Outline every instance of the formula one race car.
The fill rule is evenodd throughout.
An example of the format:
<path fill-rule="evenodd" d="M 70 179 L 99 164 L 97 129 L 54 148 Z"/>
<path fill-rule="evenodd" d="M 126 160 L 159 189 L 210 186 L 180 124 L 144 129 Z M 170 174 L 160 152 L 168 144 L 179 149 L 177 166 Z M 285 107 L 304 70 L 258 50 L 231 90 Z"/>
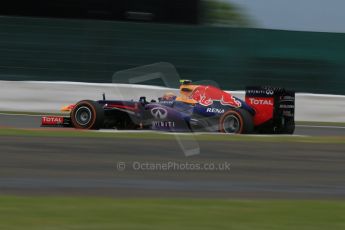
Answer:
<path fill-rule="evenodd" d="M 244 101 L 238 98 L 229 93 L 210 85 L 194 85 L 190 80 L 183 80 L 180 89 L 180 95 L 177 96 L 171 93 L 167 93 L 156 101 L 147 102 L 146 98 L 142 97 L 137 101 L 106 100 L 105 95 L 103 95 L 103 100 L 95 101 L 87 100 L 83 100 L 75 104 L 64 107 L 62 111 L 68 112 L 69 116 L 46 116 L 42 117 L 42 126 L 53 126 L 72 127 L 80 129 L 144 129 L 183 132 L 194 131 L 250 134 L 255 133 L 282 134 L 293 134 L 295 126 L 294 121 L 295 99 L 295 93 L 281 88 L 261 87 L 247 87 Z"/>

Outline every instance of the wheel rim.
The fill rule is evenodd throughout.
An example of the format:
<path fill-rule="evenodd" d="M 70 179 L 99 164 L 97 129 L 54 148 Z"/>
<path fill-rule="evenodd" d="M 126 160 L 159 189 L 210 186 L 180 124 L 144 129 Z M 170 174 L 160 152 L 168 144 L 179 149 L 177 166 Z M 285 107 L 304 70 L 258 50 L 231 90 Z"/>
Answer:
<path fill-rule="evenodd" d="M 226 116 L 223 122 L 223 128 L 226 133 L 238 133 L 240 129 L 240 122 L 238 118 L 236 116 L 232 115 L 227 115 L 229 116 Z"/>
<path fill-rule="evenodd" d="M 79 108 L 78 108 L 75 114 L 75 118 L 77 123 L 82 126 L 84 126 L 88 124 L 91 121 L 92 117 L 92 113 L 90 109 L 87 107 L 83 106 Z"/>

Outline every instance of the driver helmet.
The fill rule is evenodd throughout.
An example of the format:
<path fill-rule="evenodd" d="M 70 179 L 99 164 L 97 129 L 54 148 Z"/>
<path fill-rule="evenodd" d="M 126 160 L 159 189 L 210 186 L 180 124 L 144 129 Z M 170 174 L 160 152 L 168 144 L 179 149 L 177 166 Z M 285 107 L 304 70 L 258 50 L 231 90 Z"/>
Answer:
<path fill-rule="evenodd" d="M 176 99 L 176 95 L 175 94 L 171 92 L 168 92 L 164 94 L 162 98 L 162 100 L 168 100 L 166 101 L 175 100 Z"/>

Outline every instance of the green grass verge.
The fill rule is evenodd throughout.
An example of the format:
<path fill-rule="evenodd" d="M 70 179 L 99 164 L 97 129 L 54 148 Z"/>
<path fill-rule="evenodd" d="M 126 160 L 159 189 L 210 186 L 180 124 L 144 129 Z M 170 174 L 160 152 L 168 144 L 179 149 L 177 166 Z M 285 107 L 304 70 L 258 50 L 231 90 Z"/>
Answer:
<path fill-rule="evenodd" d="M 18 197 L 0 196 L 0 229 L 13 230 L 80 230 L 87 230 L 91 229 L 100 230 L 111 230 L 115 229 L 128 230 L 132 229 L 163 230 L 203 230 L 207 229 L 266 230 L 320 230 L 329 229 L 336 230 L 345 229 L 345 201 L 303 201 L 291 200 L 287 201 L 247 200 L 197 200 L 175 199 L 129 199 L 58 197 Z"/>
<path fill-rule="evenodd" d="M 140 133 L 134 132 L 123 132 L 119 133 L 113 132 L 103 132 L 69 129 L 65 130 L 61 129 L 46 129 L 48 130 L 40 129 L 29 129 L 31 130 L 24 129 L 0 128 L 0 136 L 19 136 L 42 137 L 60 137 L 83 138 L 118 138 L 162 140 L 173 140 L 177 137 L 184 140 L 213 141 L 246 141 L 269 142 L 291 142 L 314 143 L 318 143 L 323 144 L 327 143 L 332 144 L 345 144 L 345 136 L 337 136 L 333 137 L 327 136 L 300 136 L 272 135 L 268 136 L 252 135 L 223 135 L 201 134 L 188 134 L 190 135 L 182 134 L 172 134 L 161 132 L 144 132 Z"/>
<path fill-rule="evenodd" d="M 36 116 L 45 115 L 58 116 L 62 116 L 68 114 L 68 113 L 57 112 L 57 113 L 38 112 L 31 112 L 27 111 L 29 112 L 21 111 L 0 111 L 0 113 L 5 114 L 22 115 L 38 115 Z"/>

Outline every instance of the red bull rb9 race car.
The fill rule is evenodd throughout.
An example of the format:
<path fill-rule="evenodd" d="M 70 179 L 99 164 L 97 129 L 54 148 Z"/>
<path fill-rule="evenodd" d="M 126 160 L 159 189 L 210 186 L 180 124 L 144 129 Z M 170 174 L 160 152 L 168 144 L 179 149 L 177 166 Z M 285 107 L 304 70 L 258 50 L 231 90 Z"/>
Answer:
<path fill-rule="evenodd" d="M 256 134 L 260 133 L 269 134 L 293 134 L 295 127 L 294 117 L 295 111 L 295 92 L 280 88 L 264 87 L 247 87 L 245 93 L 245 99 L 243 100 L 214 86 L 208 85 L 195 85 L 190 81 L 186 80 L 181 83 L 179 95 L 175 95 L 171 93 L 167 93 L 157 100 L 148 102 L 145 96 L 136 101 L 107 100 L 104 95 L 102 100 L 97 101 L 83 100 L 75 104 L 64 107 L 62 111 L 68 112 L 68 116 L 46 116 L 42 117 L 42 126 L 47 127 L 52 126 L 73 127 L 79 129 L 115 129 L 124 130 L 143 129 L 179 132 L 218 132 L 234 134 Z"/>

